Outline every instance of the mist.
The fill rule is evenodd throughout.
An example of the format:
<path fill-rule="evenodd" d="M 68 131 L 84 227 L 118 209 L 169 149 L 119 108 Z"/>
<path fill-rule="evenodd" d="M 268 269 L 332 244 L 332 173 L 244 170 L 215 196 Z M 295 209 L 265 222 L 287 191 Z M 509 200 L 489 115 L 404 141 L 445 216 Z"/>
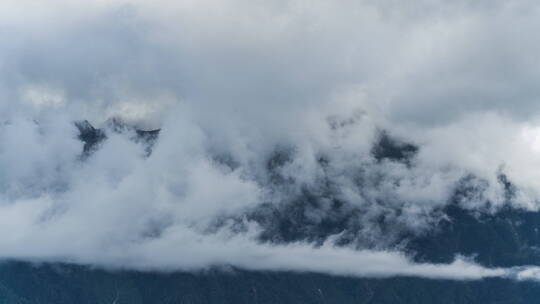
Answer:
<path fill-rule="evenodd" d="M 459 255 L 452 264 L 416 263 L 403 250 L 403 235 L 421 235 L 445 219 L 441 209 L 455 199 L 455 187 L 470 175 L 474 191 L 458 199 L 461 207 L 491 214 L 506 206 L 522 210 L 537 210 L 540 187 L 538 173 L 540 142 L 538 71 L 539 42 L 533 39 L 540 19 L 538 4 L 532 1 L 460 1 L 449 3 L 417 0 L 404 5 L 391 1 L 223 1 L 218 4 L 208 1 L 96 1 L 89 3 L 56 0 L 46 5 L 25 1 L 3 1 L 0 5 L 0 130 L 0 257 L 7 259 L 91 264 L 101 267 L 168 271 L 231 267 L 256 270 L 309 271 L 342 275 L 383 277 L 399 275 L 454 279 L 478 279 L 495 276 L 531 279 L 536 273 L 533 267 L 515 276 L 517 269 L 485 267 Z M 294 241 L 272 235 L 275 222 L 259 218 L 276 210 L 281 215 L 305 195 L 316 199 L 301 210 L 307 223 L 295 223 L 302 232 Z M 413 147 L 410 154 L 399 158 L 377 157 L 373 150 L 386 134 L 398 145 Z M 87 120 L 107 136 L 86 153 L 76 123 Z M 347 220 L 344 230 L 313 236 L 325 220 Z M 136 140 L 136 130 L 160 129 L 158 139 L 152 145 Z M 511 197 L 501 175 L 513 184 Z M 129 128 L 114 130 L 115 119 Z M 332 206 L 337 201 L 345 207 L 333 213 Z M 380 217 L 394 229 L 381 229 Z"/>

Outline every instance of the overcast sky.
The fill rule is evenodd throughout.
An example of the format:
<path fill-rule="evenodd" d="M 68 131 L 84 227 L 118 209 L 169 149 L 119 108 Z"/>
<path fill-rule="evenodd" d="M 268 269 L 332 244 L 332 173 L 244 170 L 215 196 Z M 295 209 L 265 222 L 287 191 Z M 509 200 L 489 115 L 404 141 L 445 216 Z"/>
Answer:
<path fill-rule="evenodd" d="M 467 197 L 462 206 L 485 210 L 488 199 L 496 208 L 504 203 L 504 191 L 496 176 L 502 172 L 518 187 L 513 207 L 537 210 L 540 193 L 540 56 L 540 39 L 536 39 L 540 21 L 540 5 L 535 1 L 439 1 L 435 0 L 323 1 L 316 0 L 130 1 L 4 0 L 0 2 L 0 221 L 0 257 L 84 263 L 107 266 L 168 270 L 191 270 L 220 265 L 232 265 L 249 269 L 311 271 L 336 274 L 370 276 L 408 275 L 472 279 L 493 276 L 508 276 L 511 270 L 484 268 L 460 257 L 451 265 L 414 264 L 396 248 L 379 251 L 332 247 L 331 242 L 319 249 L 307 243 L 284 245 L 261 244 L 255 240 L 261 228 L 250 222 L 242 233 L 225 226 L 213 233 L 208 232 L 218 218 L 240 217 L 263 203 L 281 204 L 302 187 L 316 190 L 322 178 L 329 178 L 336 185 L 339 198 L 354 206 L 371 209 L 360 221 L 367 223 L 365 232 L 377 240 L 376 217 L 390 208 L 404 211 L 394 220 L 413 232 L 433 228 L 434 210 L 447 203 L 457 181 L 471 173 L 487 184 L 481 197 Z M 80 157 L 82 146 L 73 122 L 86 119 L 99 128 L 114 116 L 142 128 L 163 128 L 151 157 L 145 157 L 144 147 L 130 140 L 130 134 L 112 134 L 91 157 L 83 161 Z M 379 130 L 384 130 L 421 147 L 413 165 L 375 161 L 370 152 Z M 291 187 L 275 190 L 265 175 L 265 162 L 274 150 L 285 148 L 295 151 L 293 159 L 279 173 L 295 181 Z M 355 182 L 360 176 L 366 179 L 381 178 L 377 187 L 359 189 Z M 225 154 L 235 161 L 238 167 L 228 169 L 214 159 Z M 327 155 L 331 162 L 326 172 L 317 164 L 320 155 Z M 538 270 L 521 273 L 521 278 L 537 277 Z M 329 257 L 344 264 L 325 264 Z M 337 129 L 330 126 L 333 120 L 343 126 Z M 158 235 L 148 236 L 152 229 L 161 231 Z"/>

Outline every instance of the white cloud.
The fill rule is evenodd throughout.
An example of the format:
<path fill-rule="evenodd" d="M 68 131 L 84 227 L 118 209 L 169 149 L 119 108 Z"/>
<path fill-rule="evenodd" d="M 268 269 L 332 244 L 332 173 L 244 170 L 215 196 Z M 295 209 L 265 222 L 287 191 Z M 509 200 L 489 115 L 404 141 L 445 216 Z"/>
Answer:
<path fill-rule="evenodd" d="M 403 5 L 393 1 L 219 1 L 52 1 L 46 5 L 31 1 L 3 1 L 0 5 L 0 195 L 0 247 L 5 258 L 66 259 L 84 263 L 115 264 L 132 267 L 195 268 L 224 263 L 251 269 L 312 271 L 367 276 L 407 275 L 475 279 L 488 276 L 502 276 L 507 270 L 487 269 L 461 259 L 449 265 L 414 264 L 398 253 L 362 251 L 303 245 L 272 246 L 257 243 L 243 235 L 223 237 L 220 233 L 232 233 L 233 228 L 216 231 L 215 222 L 242 215 L 263 203 L 279 205 L 304 188 L 319 189 L 322 180 L 329 179 L 338 198 L 366 212 L 358 220 L 367 226 L 362 232 L 374 240 L 380 239 L 374 219 L 384 214 L 404 230 L 423 231 L 439 219 L 431 212 L 447 203 L 456 182 L 466 174 L 474 174 L 490 183 L 484 197 L 499 205 L 504 202 L 504 190 L 496 178 L 501 169 L 518 188 L 515 206 L 536 209 L 540 188 L 538 173 L 538 60 L 539 43 L 534 40 L 540 12 L 535 1 L 465 1 L 414 1 Z M 81 147 L 73 121 L 87 118 L 98 126 L 113 115 L 141 125 L 164 128 L 150 158 L 144 158 L 144 148 L 122 135 L 111 134 L 96 153 L 82 163 L 79 159 Z M 412 166 L 384 161 L 379 164 L 369 155 L 378 129 L 385 129 L 422 147 Z M 291 151 L 294 157 L 278 171 L 283 178 L 296 181 L 285 186 L 269 186 L 265 162 L 277 146 Z M 231 169 L 214 159 L 229 156 L 239 167 Z M 328 168 L 322 169 L 318 162 L 321 155 L 329 160 Z M 486 201 L 468 202 L 468 208 L 480 208 Z M 309 210 L 312 219 L 324 216 L 320 210 Z M 344 262 L 320 263 L 328 258 Z M 342 127 L 330 129 L 329 122 Z"/>

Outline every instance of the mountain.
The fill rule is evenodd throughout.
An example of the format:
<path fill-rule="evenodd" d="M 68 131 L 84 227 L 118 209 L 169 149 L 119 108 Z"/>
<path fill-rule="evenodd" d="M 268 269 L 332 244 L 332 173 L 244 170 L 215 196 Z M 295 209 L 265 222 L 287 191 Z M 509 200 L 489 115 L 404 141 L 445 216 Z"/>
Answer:
<path fill-rule="evenodd" d="M 540 297 L 540 282 L 498 278 L 473 281 L 438 280 L 409 277 L 375 278 L 357 278 L 310 273 L 246 271 L 239 269 L 209 269 L 195 273 L 185 272 L 158 273 L 118 269 L 114 270 L 59 263 L 34 263 L 12 260 L 0 262 L 0 303 L 13 304 L 112 303 L 120 304 L 153 303 L 235 303 L 423 303 L 536 303 Z M 475 176 L 465 176 L 457 186 L 450 202 L 437 210 L 442 216 L 432 229 L 418 233 L 404 231 L 382 216 L 377 220 L 381 228 L 389 237 L 386 244 L 393 246 L 400 245 L 416 262 L 451 263 L 457 254 L 472 257 L 481 265 L 493 267 L 509 267 L 540 264 L 540 212 L 528 211 L 505 206 L 494 211 L 470 210 L 460 203 L 463 195 L 480 189 L 471 186 Z M 355 237 L 361 234 L 362 224 L 352 219 L 364 212 L 333 196 L 331 185 L 323 186 L 316 192 L 308 188 L 298 194 L 285 206 L 276 207 L 270 204 L 262 204 L 245 215 L 262 227 L 261 242 L 284 243 L 303 240 L 320 243 L 330 236 L 340 234 L 339 243 L 351 245 L 368 244 L 367 240 Z M 82 158 L 89 157 L 107 137 L 107 132 L 127 133 L 133 141 L 144 143 L 149 156 L 161 130 L 138 130 L 119 121 L 110 121 L 106 129 L 97 129 L 86 121 L 76 123 L 80 139 L 84 144 Z M 380 162 L 388 160 L 411 166 L 418 149 L 415 145 L 397 139 L 382 131 L 372 150 L 375 159 Z M 276 169 L 289 161 L 289 154 L 285 149 L 272 154 L 267 163 L 267 168 L 273 184 L 287 183 Z M 514 190 L 511 181 L 501 172 L 498 180 L 504 187 L 506 196 L 511 200 Z M 321 208 L 325 204 L 325 216 L 315 223 L 306 214 L 306 210 Z M 322 155 L 319 162 L 323 168 L 327 161 Z"/>
<path fill-rule="evenodd" d="M 271 304 L 275 303 L 292 304 L 300 303 L 311 304 L 386 303 L 390 304 L 403 303 L 536 303 L 540 295 L 540 286 L 534 282 L 523 282 L 519 283 L 502 279 L 491 279 L 469 282 L 432 280 L 412 278 L 360 279 L 305 273 L 269 272 L 249 272 L 237 270 L 230 272 L 209 271 L 202 273 L 145 273 L 129 271 L 106 271 L 80 266 L 52 264 L 34 265 L 26 263 L 13 262 L 0 264 L 0 302 L 8 304 L 52 303 L 57 304 L 87 303 L 106 304 L 137 304 L 141 303 L 166 304 L 172 303 L 231 304 Z"/>

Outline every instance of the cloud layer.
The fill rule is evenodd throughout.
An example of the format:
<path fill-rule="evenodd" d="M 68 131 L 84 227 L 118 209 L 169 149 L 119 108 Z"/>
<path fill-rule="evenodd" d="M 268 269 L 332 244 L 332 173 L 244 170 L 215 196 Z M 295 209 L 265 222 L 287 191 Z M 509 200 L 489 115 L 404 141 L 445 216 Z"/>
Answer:
<path fill-rule="evenodd" d="M 439 211 L 454 197 L 456 184 L 471 175 L 474 190 L 459 201 L 464 208 L 493 212 L 503 205 L 537 211 L 539 194 L 540 132 L 537 80 L 539 43 L 533 39 L 539 20 L 539 5 L 532 1 L 414 1 L 406 5 L 391 1 L 255 1 L 229 0 L 218 3 L 207 1 L 94 1 L 88 4 L 57 0 L 42 5 L 27 1 L 3 1 L 0 7 L 0 142 L 0 255 L 5 258 L 72 262 L 147 269 L 195 269 L 223 265 L 262 270 L 295 270 L 366 276 L 413 275 L 437 278 L 468 279 L 514 274 L 515 270 L 484 268 L 462 258 L 449 265 L 414 264 L 398 251 L 401 234 L 420 234 L 445 218 Z M 260 240 L 267 227 L 253 218 L 261 209 L 284 210 L 306 193 L 316 198 L 317 206 L 303 209 L 304 217 L 314 228 L 328 220 L 339 220 L 349 213 L 347 226 L 356 228 L 349 247 L 333 247 L 345 237 L 341 232 L 312 244 L 310 239 L 288 244 Z M 82 157 L 83 143 L 73 122 L 87 119 L 97 126 L 105 126 L 113 116 L 140 127 L 163 129 L 149 157 L 142 142 L 132 141 L 134 131 L 116 132 L 106 126 L 107 137 L 89 157 Z M 420 149 L 408 162 L 374 158 L 373 149 L 383 130 L 400 140 L 412 142 Z M 514 187 L 511 198 L 501 176 L 507 177 Z M 339 214 L 330 213 L 336 201 L 344 204 Z M 395 230 L 381 229 L 381 217 Z M 530 269 L 517 277 L 527 277 L 536 272 Z"/>

